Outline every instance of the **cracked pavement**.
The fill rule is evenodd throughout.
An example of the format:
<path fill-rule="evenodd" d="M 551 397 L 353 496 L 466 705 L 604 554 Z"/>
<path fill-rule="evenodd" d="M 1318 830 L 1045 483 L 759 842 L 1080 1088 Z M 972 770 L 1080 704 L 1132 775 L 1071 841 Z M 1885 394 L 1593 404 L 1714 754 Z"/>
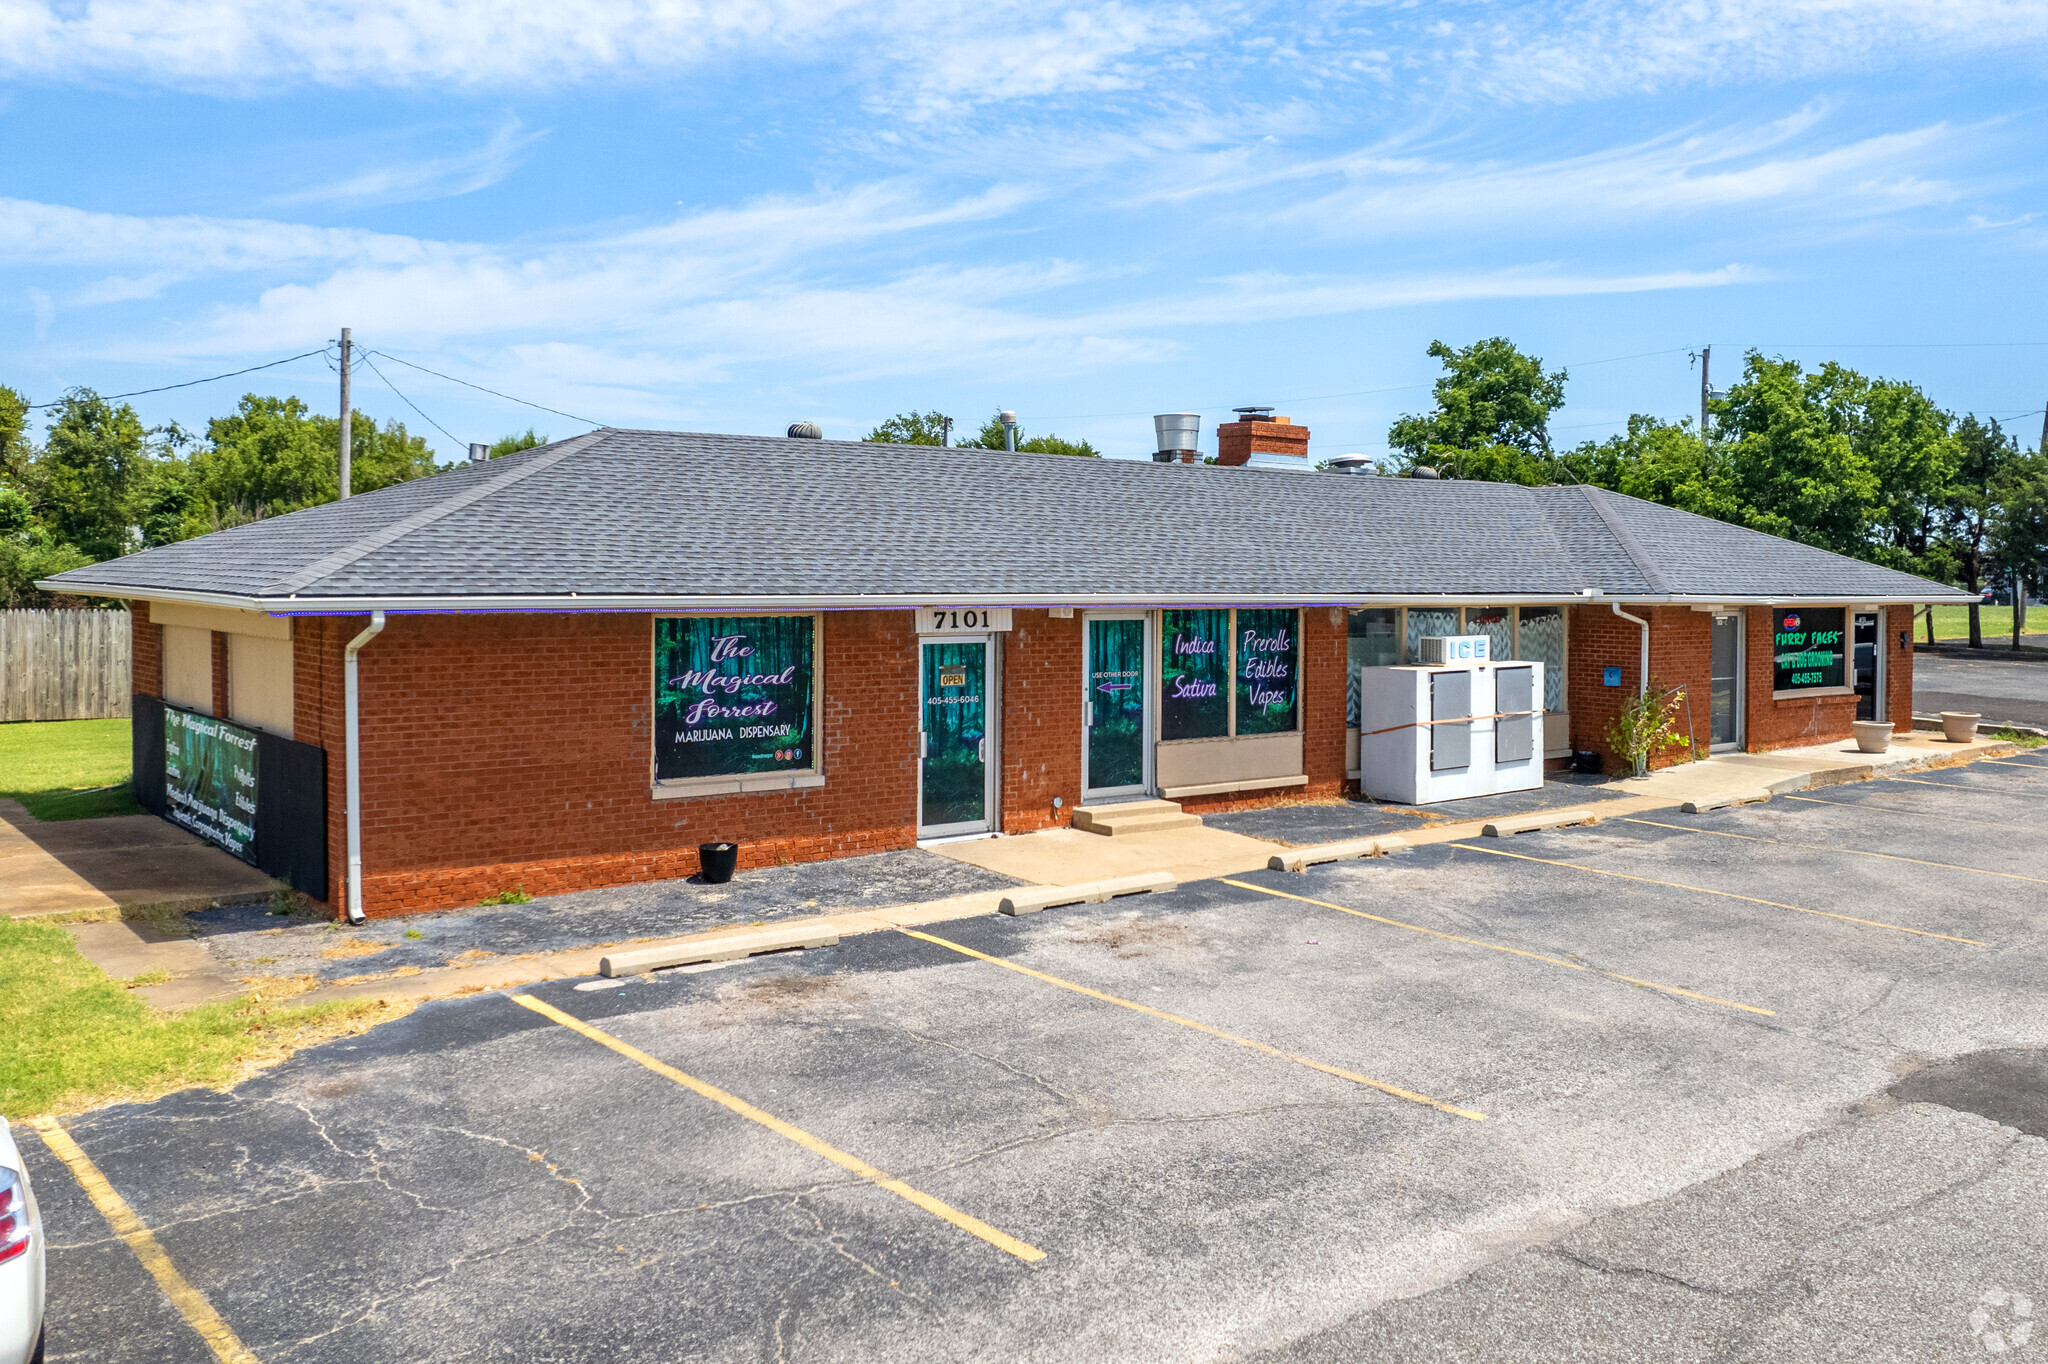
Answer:
<path fill-rule="evenodd" d="M 2019 1348 L 2017 1303 L 2047 1303 L 2048 875 L 2032 827 L 2048 835 L 2048 757 L 1847 787 L 1716 813 L 1485 841 L 1536 863 L 1440 844 L 1389 858 L 1235 879 L 1767 1009 L 1766 1017 L 1209 881 L 1163 896 L 944 925 L 936 935 L 1026 967 L 1486 1113 L 1471 1122 L 894 933 L 587 992 L 557 981 L 529 993 L 1046 1252 L 1029 1265 L 498 993 L 425 1005 L 397 1022 L 308 1051 L 227 1093 L 192 1091 L 72 1118 L 70 1132 L 260 1361 L 561 1360 L 1525 1360 L 1944 1360 Z M 51 1360 L 200 1361 L 210 1357 L 58 1163 L 24 1142 L 51 1238 Z M 1760 904 L 1768 900 L 1980 940 L 1983 948 Z M 1887 853 L 1905 862 L 1711 836 L 1700 829 Z M 2036 881 L 1945 871 L 1925 862 L 1963 863 Z"/>

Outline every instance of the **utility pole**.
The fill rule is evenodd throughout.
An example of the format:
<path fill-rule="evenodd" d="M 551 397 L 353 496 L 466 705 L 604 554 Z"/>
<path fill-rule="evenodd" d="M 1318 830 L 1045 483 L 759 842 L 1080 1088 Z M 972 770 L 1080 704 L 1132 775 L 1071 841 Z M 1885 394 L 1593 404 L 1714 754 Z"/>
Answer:
<path fill-rule="evenodd" d="M 953 425 L 953 419 L 949 416 L 941 416 L 942 438 L 942 447 L 950 447 L 950 435 Z"/>
<path fill-rule="evenodd" d="M 1709 374 L 1711 346 L 1704 346 L 1699 354 L 1701 369 L 1700 415 L 1699 433 L 1703 441 L 1707 439 L 1711 388 Z"/>
<path fill-rule="evenodd" d="M 350 496 L 352 443 L 351 354 L 352 350 L 351 329 L 344 326 L 340 333 L 340 392 L 338 478 L 340 499 L 346 499 Z"/>

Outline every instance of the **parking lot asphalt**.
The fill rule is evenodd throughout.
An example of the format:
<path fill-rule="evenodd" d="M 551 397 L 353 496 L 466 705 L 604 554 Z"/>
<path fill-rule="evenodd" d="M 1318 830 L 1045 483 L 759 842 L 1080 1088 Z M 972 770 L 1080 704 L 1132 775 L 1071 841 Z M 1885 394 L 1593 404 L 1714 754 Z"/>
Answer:
<path fill-rule="evenodd" d="M 1388 858 L 1196 883 L 1170 895 L 847 939 L 836 948 L 638 979 L 617 988 L 542 987 L 428 1004 L 400 1021 L 308 1051 L 227 1093 L 192 1091 L 70 1119 L 67 1130 L 256 1360 L 1719 1360 L 1952 1359 L 2024 1343 L 2034 1304 L 2048 1305 L 2048 1049 L 2048 758 L 2030 756 L 1808 793 L 1704 815 L 1613 818 L 1591 828 L 1429 846 Z M 51 1239 L 51 1360 L 214 1359 L 60 1163 L 24 1142 Z"/>
<path fill-rule="evenodd" d="M 1951 711 L 1980 713 L 1987 721 L 2048 727 L 2048 648 L 2033 644 L 2016 651 L 2007 646 L 1976 650 L 1952 646 L 1919 651 L 1914 658 L 1914 709 L 1923 715 Z"/>

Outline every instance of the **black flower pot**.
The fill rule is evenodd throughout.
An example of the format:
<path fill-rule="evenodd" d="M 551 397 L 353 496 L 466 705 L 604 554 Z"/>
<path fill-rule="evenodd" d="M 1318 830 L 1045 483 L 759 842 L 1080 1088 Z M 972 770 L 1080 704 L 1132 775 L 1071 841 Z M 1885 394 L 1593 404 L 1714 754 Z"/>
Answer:
<path fill-rule="evenodd" d="M 700 844 L 700 864 L 702 880 L 708 884 L 723 884 L 730 881 L 736 869 L 738 844 L 730 842 Z"/>

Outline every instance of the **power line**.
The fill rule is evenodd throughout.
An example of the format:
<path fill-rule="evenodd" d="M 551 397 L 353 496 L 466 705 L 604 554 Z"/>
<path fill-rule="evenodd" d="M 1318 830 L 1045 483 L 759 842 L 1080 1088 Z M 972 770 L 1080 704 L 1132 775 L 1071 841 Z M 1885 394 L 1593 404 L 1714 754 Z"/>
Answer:
<path fill-rule="evenodd" d="M 279 366 L 316 355 L 324 355 L 327 349 L 323 345 L 321 349 L 227 373 L 160 387 L 110 395 L 95 395 L 106 401 L 146 395 L 214 382 L 224 379 Z M 65 400 L 59 399 L 51 402 L 28 404 L 30 410 L 54 407 Z"/>
<path fill-rule="evenodd" d="M 365 350 L 361 354 L 364 363 L 398 396 L 420 416 L 439 431 L 458 447 L 463 447 L 465 443 L 454 436 L 422 410 L 408 397 L 395 387 L 370 358 L 371 352 Z"/>
<path fill-rule="evenodd" d="M 428 374 L 513 402 L 557 415 L 561 415 L 593 427 L 601 427 L 606 424 L 522 399 L 433 370 L 380 350 L 375 353 L 393 361 Z"/>

